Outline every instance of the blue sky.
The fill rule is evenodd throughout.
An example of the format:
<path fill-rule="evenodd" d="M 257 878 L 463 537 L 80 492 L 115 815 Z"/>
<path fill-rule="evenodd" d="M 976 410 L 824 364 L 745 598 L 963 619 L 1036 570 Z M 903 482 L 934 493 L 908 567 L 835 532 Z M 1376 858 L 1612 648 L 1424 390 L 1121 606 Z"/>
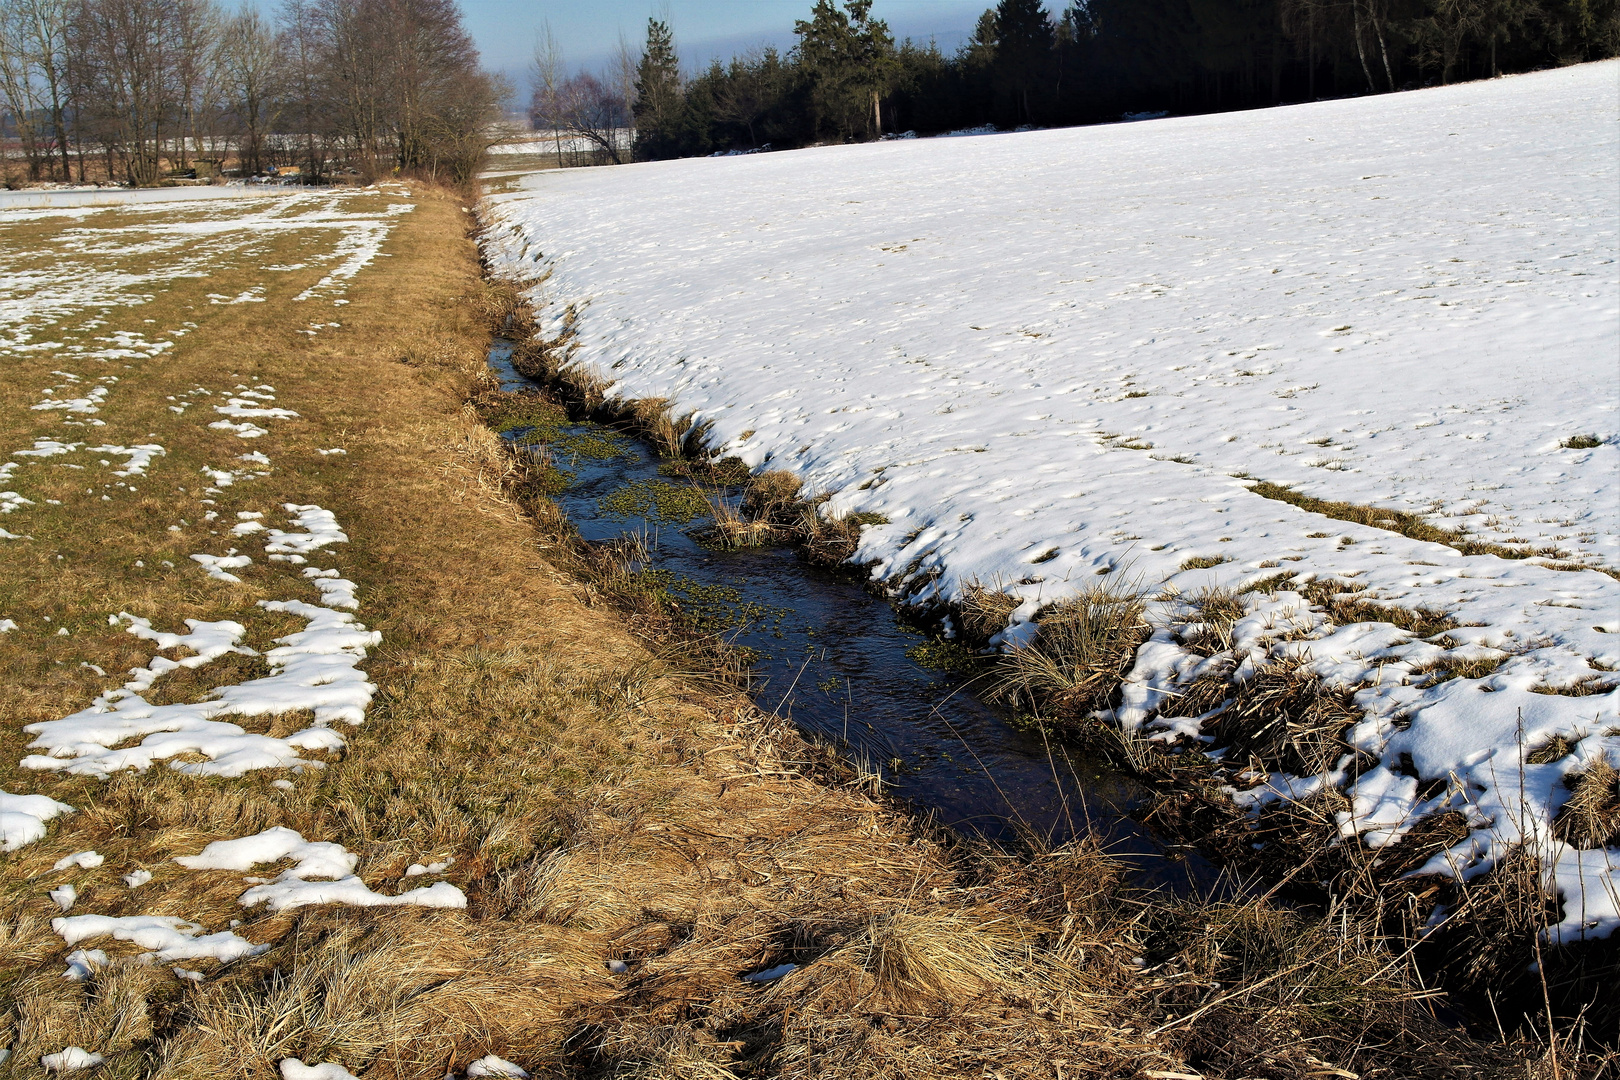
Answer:
<path fill-rule="evenodd" d="M 771 43 L 784 48 L 793 44 L 793 22 L 807 17 L 814 0 L 461 0 L 466 22 L 489 69 L 504 72 L 522 85 L 538 28 L 548 21 L 570 67 L 599 67 L 613 50 L 621 30 L 638 52 L 649 15 L 662 14 L 671 22 L 683 61 L 688 67 L 703 65 L 713 56 L 726 58 L 755 45 Z M 887 21 L 897 38 L 937 39 L 943 49 L 953 50 L 970 32 L 980 13 L 995 0 L 874 0 L 874 15 Z"/>

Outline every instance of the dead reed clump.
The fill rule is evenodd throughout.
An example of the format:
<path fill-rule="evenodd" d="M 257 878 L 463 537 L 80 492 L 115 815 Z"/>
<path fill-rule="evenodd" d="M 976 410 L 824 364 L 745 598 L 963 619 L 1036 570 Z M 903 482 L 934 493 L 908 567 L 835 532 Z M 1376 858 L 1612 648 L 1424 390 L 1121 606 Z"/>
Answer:
<path fill-rule="evenodd" d="M 1031 960 L 1032 929 L 999 912 L 923 909 L 878 913 L 848 936 L 847 940 L 782 985 L 782 992 L 794 993 L 800 980 L 816 984 L 822 1009 L 834 1003 L 827 996 L 836 997 L 836 1008 L 852 1011 L 889 1011 L 909 1013 L 922 1009 L 959 1008 L 982 996 L 1018 983 Z"/>
<path fill-rule="evenodd" d="M 1013 650 L 1002 658 L 991 694 L 995 700 L 1025 705 L 1070 724 L 1082 721 L 1094 711 L 1107 708 L 1150 630 L 1144 619 L 1145 603 L 1134 593 L 1117 587 L 1096 586 L 1079 595 L 1051 607 L 1038 619 L 1039 629 L 1033 643 Z"/>
<path fill-rule="evenodd" d="M 709 545 L 728 550 L 763 547 L 782 538 L 785 532 L 768 518 L 750 517 L 722 492 L 709 491 L 704 493 L 709 503 L 710 524 L 702 531 L 701 539 Z"/>
<path fill-rule="evenodd" d="M 1411 1078 L 1474 1075 L 1473 1069 L 1508 1069 L 1521 1059 L 1505 1046 L 1487 1047 L 1439 1021 L 1427 1004 L 1434 994 L 1424 988 L 1407 965 L 1392 964 L 1379 931 L 1340 911 L 1315 919 L 1259 900 L 1223 903 L 1192 902 L 1147 916 L 1152 927 L 1143 944 L 1148 977 L 1144 991 L 1162 1018 L 1151 1031 L 1186 1062 L 1185 1072 L 1215 1076 L 1282 1078 L 1383 1075 Z"/>
<path fill-rule="evenodd" d="M 1341 738 L 1345 730 L 1361 719 L 1361 712 L 1352 704 L 1350 691 L 1326 687 L 1319 676 L 1309 671 L 1306 659 L 1288 658 L 1267 664 L 1234 689 L 1232 703 L 1216 717 L 1210 728 L 1220 745 L 1229 746 L 1232 759 L 1253 755 L 1269 768 L 1302 776 L 1316 775 L 1330 768 L 1349 749 Z"/>
<path fill-rule="evenodd" d="M 1431 686 L 1456 678 L 1472 680 L 1485 678 L 1494 673 L 1507 659 L 1505 654 L 1499 657 L 1477 657 L 1469 659 L 1455 659 L 1446 657 L 1413 668 L 1412 673 L 1416 676 L 1427 676 L 1426 685 Z"/>
<path fill-rule="evenodd" d="M 750 519 L 781 525 L 793 524 L 797 518 L 801 482 L 793 473 L 783 470 L 769 470 L 752 477 L 740 509 Z"/>
<path fill-rule="evenodd" d="M 964 639 L 976 645 L 985 645 L 992 637 L 1006 629 L 1013 613 L 1021 603 L 1020 598 L 998 589 L 988 588 L 976 580 L 965 584 L 959 608 Z"/>
<path fill-rule="evenodd" d="M 1242 594 L 1231 589 L 1211 586 L 1202 590 L 1191 599 L 1191 605 L 1196 614 L 1182 634 L 1183 642 L 1190 650 L 1207 656 L 1222 651 L 1229 651 L 1233 646 L 1233 626 L 1247 612 L 1247 606 Z"/>
<path fill-rule="evenodd" d="M 1350 582 L 1329 579 L 1310 582 L 1299 591 L 1313 603 L 1323 607 L 1337 624 L 1346 625 L 1362 622 L 1382 622 L 1397 626 L 1421 638 L 1430 638 L 1458 626 L 1448 613 L 1406 608 L 1382 603 L 1367 598 L 1365 588 Z"/>
<path fill-rule="evenodd" d="M 827 501 L 823 498 L 802 507 L 796 525 L 796 531 L 802 557 L 813 564 L 832 566 L 848 561 L 858 548 L 862 528 L 867 525 L 884 524 L 888 520 L 881 515 L 865 513 L 849 513 L 839 517 L 826 517 L 820 511 L 820 507 Z"/>
<path fill-rule="evenodd" d="M 1555 819 L 1553 829 L 1559 839 L 1577 848 L 1590 849 L 1620 846 L 1620 772 L 1611 766 L 1606 758 L 1599 757 L 1582 771 L 1566 778 L 1565 783 L 1572 794 Z"/>

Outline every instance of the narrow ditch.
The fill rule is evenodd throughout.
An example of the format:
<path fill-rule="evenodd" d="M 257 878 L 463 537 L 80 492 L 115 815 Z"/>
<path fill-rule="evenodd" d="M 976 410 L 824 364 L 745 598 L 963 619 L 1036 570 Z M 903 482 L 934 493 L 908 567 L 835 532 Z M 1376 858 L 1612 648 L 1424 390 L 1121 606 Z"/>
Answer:
<path fill-rule="evenodd" d="M 880 774 L 888 794 L 900 798 L 958 832 L 1001 843 L 1059 844 L 1089 831 L 1130 867 L 1137 884 L 1186 894 L 1217 888 L 1218 868 L 1189 847 L 1165 843 L 1135 818 L 1151 801 L 1148 789 L 1095 754 L 1045 741 L 975 694 L 973 675 L 959 661 L 969 654 L 940 641 L 932 629 L 913 625 L 892 604 L 868 591 L 859 570 L 811 566 L 786 546 L 723 551 L 699 541 L 710 519 L 708 503 L 688 480 L 664 476 L 659 458 L 642 442 L 607 426 L 583 420 L 548 433 L 550 442 L 540 442 L 524 427 L 502 433 L 516 444 L 543 448 L 568 482 L 552 496 L 584 539 L 597 543 L 639 536 L 648 555 L 638 572 L 678 603 L 686 615 L 754 657 L 754 697 L 759 706 L 789 719 L 807 734 L 838 747 L 866 773 Z M 494 340 L 488 362 L 507 391 L 541 388 L 512 367 L 510 341 Z"/>

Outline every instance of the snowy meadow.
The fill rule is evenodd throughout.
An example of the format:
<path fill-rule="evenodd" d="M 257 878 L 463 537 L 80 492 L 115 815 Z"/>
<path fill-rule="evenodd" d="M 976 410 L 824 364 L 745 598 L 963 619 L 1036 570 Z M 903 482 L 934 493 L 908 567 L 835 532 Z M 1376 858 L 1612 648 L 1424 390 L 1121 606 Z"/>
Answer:
<path fill-rule="evenodd" d="M 1146 635 L 1105 718 L 1140 738 L 1224 756 L 1220 717 L 1231 701 L 1188 692 L 1215 677 L 1239 689 L 1284 664 L 1352 701 L 1355 711 L 1322 769 L 1306 773 L 1227 760 L 1228 796 L 1254 811 L 1337 793 L 1336 833 L 1379 850 L 1443 815 L 1465 824 L 1418 872 L 1473 879 L 1521 848 L 1535 855 L 1561 911 L 1544 936 L 1559 943 L 1607 937 L 1620 927 L 1620 855 L 1615 835 L 1570 826 L 1572 799 L 1620 814 L 1612 773 L 1620 756 L 1620 409 L 1616 63 L 1609 62 L 1390 97 L 1092 128 L 925 140 L 540 174 L 486 201 L 483 243 L 495 274 L 525 283 L 545 337 L 622 399 L 662 398 L 706 428 L 711 452 L 800 477 L 827 516 L 872 515 L 853 558 L 909 605 L 949 611 L 977 588 L 1011 596 L 995 646 L 1014 650 L 1038 641 L 1041 613 L 1101 584 L 1145 598 Z M 1203 631 L 1211 592 L 1238 598 L 1217 648 Z"/>

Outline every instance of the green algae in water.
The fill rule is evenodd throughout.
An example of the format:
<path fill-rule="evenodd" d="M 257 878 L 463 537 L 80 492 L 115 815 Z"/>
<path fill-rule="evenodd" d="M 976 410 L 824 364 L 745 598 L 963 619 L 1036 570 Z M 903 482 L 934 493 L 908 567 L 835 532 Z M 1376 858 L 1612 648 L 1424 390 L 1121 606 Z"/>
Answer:
<path fill-rule="evenodd" d="M 682 458 L 670 458 L 660 462 L 659 471 L 662 476 L 689 479 L 721 487 L 736 487 L 746 484 L 751 477 L 751 470 L 737 457 L 728 457 L 719 461 L 693 460 Z"/>
<path fill-rule="evenodd" d="M 497 400 L 485 404 L 479 409 L 486 423 L 502 434 L 524 432 L 524 439 L 531 441 L 546 441 L 568 423 L 566 411 L 560 404 L 540 395 L 515 393 L 503 395 Z"/>
<path fill-rule="evenodd" d="M 791 613 L 790 609 L 773 607 L 746 599 L 741 590 L 733 586 L 720 584 L 703 584 L 665 569 L 653 567 L 644 569 L 633 575 L 637 586 L 660 601 L 676 606 L 691 625 L 708 632 L 719 633 L 747 626 L 780 626 Z"/>
<path fill-rule="evenodd" d="M 629 438 L 608 428 L 593 427 L 581 431 L 567 432 L 555 436 L 548 441 L 554 456 L 561 459 L 580 458 L 601 461 L 611 460 L 629 454 Z"/>
<path fill-rule="evenodd" d="M 971 675 L 982 671 L 990 661 L 957 642 L 935 638 L 916 645 L 904 652 L 907 658 L 925 668 L 956 674 Z"/>
<path fill-rule="evenodd" d="M 649 521 L 685 524 L 710 515 L 711 509 L 708 500 L 701 491 L 656 480 L 643 479 L 631 482 L 598 501 L 599 509 L 607 516 L 621 518 L 639 517 Z"/>

